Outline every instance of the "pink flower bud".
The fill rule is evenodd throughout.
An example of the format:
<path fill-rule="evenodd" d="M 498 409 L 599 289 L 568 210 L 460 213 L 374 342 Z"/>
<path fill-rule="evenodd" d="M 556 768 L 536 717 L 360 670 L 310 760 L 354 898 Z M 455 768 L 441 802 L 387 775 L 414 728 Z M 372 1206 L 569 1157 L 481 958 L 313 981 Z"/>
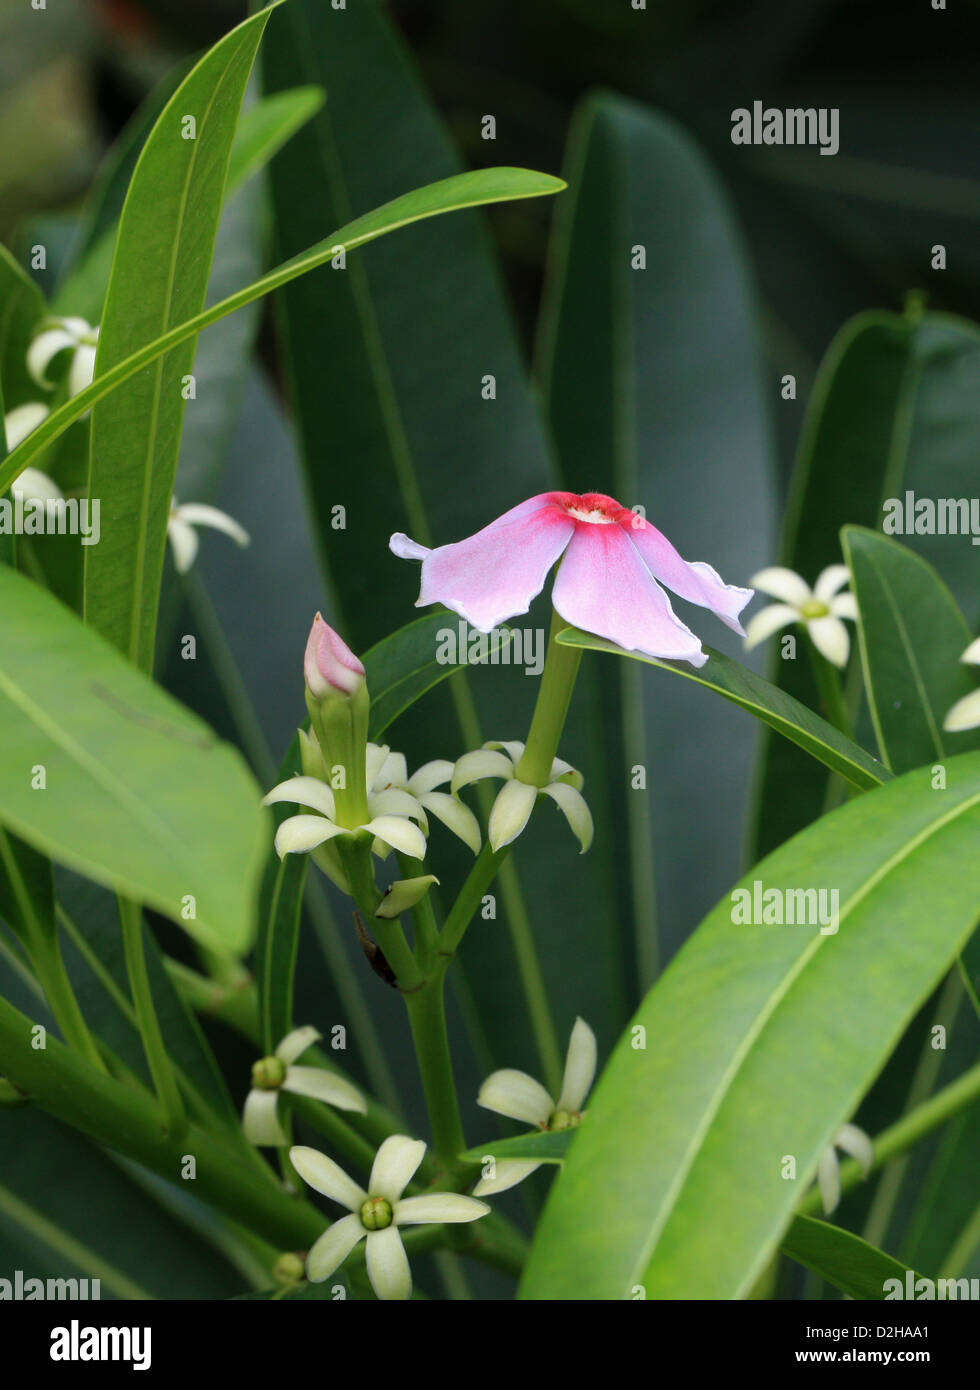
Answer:
<path fill-rule="evenodd" d="M 333 691 L 349 697 L 364 683 L 365 670 L 362 664 L 334 630 L 317 613 L 310 632 L 304 659 L 304 672 L 307 687 L 314 698 L 321 699 Z"/>

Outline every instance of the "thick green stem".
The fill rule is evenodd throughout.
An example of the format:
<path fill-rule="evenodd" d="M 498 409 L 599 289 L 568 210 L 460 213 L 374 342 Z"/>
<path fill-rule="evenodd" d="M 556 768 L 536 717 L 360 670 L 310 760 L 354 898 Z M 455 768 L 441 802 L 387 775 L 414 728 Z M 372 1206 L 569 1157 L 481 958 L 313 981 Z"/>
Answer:
<path fill-rule="evenodd" d="M 531 785 L 544 786 L 550 781 L 552 764 L 564 726 L 582 654 L 582 649 L 558 645 L 556 635 L 569 625 L 553 610 L 546 660 L 530 729 L 523 754 L 515 770 L 520 780 Z"/>
<path fill-rule="evenodd" d="M 460 1163 L 459 1156 L 465 1145 L 451 1060 L 445 1014 L 444 991 L 446 963 L 442 963 L 420 989 L 405 997 L 432 1133 L 434 1156 L 438 1167 L 443 1170 L 443 1185 L 454 1185 L 469 1171 L 470 1165 Z"/>
<path fill-rule="evenodd" d="M 480 906 L 487 889 L 510 852 L 510 844 L 495 852 L 487 842 L 482 848 L 450 911 L 439 936 L 437 947 L 440 955 L 451 956 L 457 949 L 469 925 Z"/>
<path fill-rule="evenodd" d="M 142 910 L 139 905 L 127 899 L 119 898 L 119 909 L 125 958 L 137 1023 L 154 1086 L 162 1109 L 167 1130 L 177 1138 L 182 1134 L 187 1124 L 186 1114 L 176 1078 L 162 1035 L 153 1000 L 144 951 Z"/>
<path fill-rule="evenodd" d="M 384 920 L 376 917 L 375 912 L 383 896 L 375 882 L 369 840 L 339 836 L 335 840 L 351 889 L 352 897 L 365 920 L 364 925 L 377 942 L 396 977 L 400 989 L 405 992 L 418 988 L 424 978 L 408 944 L 399 920 Z"/>
<path fill-rule="evenodd" d="M 807 643 L 820 696 L 823 714 L 831 724 L 847 737 L 853 741 L 850 716 L 844 699 L 840 677 L 837 668 L 822 655 L 808 638 Z"/>

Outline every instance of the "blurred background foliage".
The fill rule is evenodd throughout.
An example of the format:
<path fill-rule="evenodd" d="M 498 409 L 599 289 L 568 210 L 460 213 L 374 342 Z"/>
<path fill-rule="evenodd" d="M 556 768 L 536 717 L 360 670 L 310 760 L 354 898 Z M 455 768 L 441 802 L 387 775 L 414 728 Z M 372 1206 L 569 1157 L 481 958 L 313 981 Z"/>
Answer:
<path fill-rule="evenodd" d="M 186 584 L 167 569 L 157 675 L 248 755 L 261 781 L 271 783 L 303 711 L 300 659 L 312 612 L 322 606 L 359 651 L 414 616 L 415 575 L 385 551 L 394 528 L 443 543 L 471 532 L 523 497 L 555 483 L 641 502 L 687 557 L 709 559 L 735 584 L 778 555 L 780 525 L 818 365 L 844 321 L 867 308 L 901 312 L 908 290 L 922 291 L 929 310 L 980 315 L 980 155 L 975 137 L 977 8 L 829 0 L 731 2 L 567 0 L 511 5 L 400 0 L 350 0 L 345 14 L 322 0 L 293 0 L 271 25 L 261 59 L 266 91 L 314 82 L 327 88 L 327 107 L 224 212 L 208 297 L 218 298 L 369 206 L 458 167 L 512 163 L 566 174 L 569 193 L 414 228 L 361 254 L 342 290 L 328 268 L 204 335 L 198 349 L 199 399 L 187 415 L 177 488 L 182 500 L 216 500 L 253 534 L 247 556 L 212 538 Z M 628 664 L 587 657 L 563 752 L 585 770 L 600 835 L 586 860 L 542 814 L 520 845 L 514 879 L 501 883 L 501 922 L 473 926 L 453 1000 L 466 1131 L 475 1143 L 491 1121 L 472 1104 L 480 1078 L 495 1064 L 553 1075 L 576 1013 L 594 1024 L 604 1057 L 654 975 L 736 877 L 748 846 L 776 844 L 820 808 L 826 778 L 795 792 L 798 763 L 766 762 L 775 820 L 754 826 L 750 800 L 757 732 L 750 719 L 704 691 Z M 22 0 L 0 0 L 0 237 L 25 265 L 30 245 L 49 248 L 38 282 L 50 298 L 117 205 L 121 179 L 159 98 L 154 89 L 245 14 L 233 0 L 53 0 L 40 12 Z M 425 1131 L 400 1002 L 370 974 L 352 942 L 344 908 L 319 882 L 307 890 L 295 1019 L 349 1026 L 351 1069 Z M 450 682 L 389 733 L 411 762 L 463 752 L 459 728 L 515 738 L 525 727 L 534 685 L 505 668 Z M 757 99 L 770 106 L 839 106 L 841 152 L 732 147 L 730 112 Z M 892 1249 L 902 1231 L 919 1251 L 928 1222 L 912 1196 L 969 1151 L 961 1136 L 943 1135 L 890 1180 L 870 1217 L 875 1238 Z M 835 560 L 837 526 L 878 517 L 850 514 L 847 471 L 830 463 L 810 479 L 820 511 L 819 532 L 791 550 L 810 571 Z M 962 397 L 977 380 L 977 346 L 941 343 L 964 367 L 957 401 L 933 400 L 923 419 L 955 439 L 947 477 L 964 477 L 964 442 L 978 437 Z M 872 1130 L 902 1111 L 920 1045 L 914 1034 L 868 1103 Z M 857 362 L 838 438 L 866 431 L 861 401 L 883 399 L 883 358 Z M 241 1102 L 253 1049 L 211 1023 L 207 1033 Z M 644 285 L 610 268 L 634 241 L 649 247 Z M 436 830 L 440 876 L 451 885 L 466 863 Z M 199 1290 L 225 1294 L 234 1278 L 203 1260 Z M 0 1212 L 16 1250 L 27 1240 L 10 1196 Z M 543 1178 L 506 1200 L 516 1216 L 541 1198 Z M 630 795 L 624 771 L 648 766 L 648 796 Z M 175 634 L 198 633 L 199 661 L 181 661 Z M 190 960 L 176 930 L 156 922 L 165 950 Z M 26 1202 L 35 1177 L 21 1164 L 8 1180 Z M 977 1048 L 972 1024 L 943 1080 Z M 704 640 L 741 654 L 699 613 Z M 496 374 L 498 402 L 480 402 L 482 373 Z M 934 457 L 926 440 L 912 461 L 926 477 Z M 331 531 L 332 507 L 347 506 L 348 530 Z M 154 1198 L 131 1177 L 133 1212 Z M 844 1208 L 860 1230 L 867 1193 Z M 934 243 L 946 246 L 947 270 L 929 266 Z M 779 392 L 787 372 L 797 379 L 795 400 Z M 485 115 L 496 119 L 496 140 L 481 138 Z M 502 1287 L 481 1270 L 476 1288 Z"/>

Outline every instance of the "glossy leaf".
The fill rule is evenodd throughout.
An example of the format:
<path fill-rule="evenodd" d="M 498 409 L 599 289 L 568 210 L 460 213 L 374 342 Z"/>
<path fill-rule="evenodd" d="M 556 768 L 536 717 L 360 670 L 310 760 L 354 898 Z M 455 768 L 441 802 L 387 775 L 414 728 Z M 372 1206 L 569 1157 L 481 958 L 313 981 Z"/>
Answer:
<path fill-rule="evenodd" d="M 629 1299 L 642 1284 L 648 1298 L 746 1298 L 777 1247 L 822 1152 L 881 1070 L 898 1036 L 947 969 L 975 923 L 980 892 L 980 862 L 970 849 L 980 828 L 980 753 L 949 759 L 950 789 L 937 793 L 919 770 L 839 807 L 754 868 L 740 886 L 750 893 L 794 889 L 838 890 L 837 932 L 814 926 L 742 924 L 733 898 L 726 895 L 678 954 L 628 1027 L 590 1099 L 589 1116 L 553 1189 L 535 1240 L 522 1287 L 524 1298 Z M 784 1179 L 785 1155 L 796 1158 L 796 1182 Z M 634 1047 L 637 1026 L 643 1026 L 645 1047 Z"/>
<path fill-rule="evenodd" d="M 831 1224 L 804 1216 L 797 1216 L 780 1243 L 782 1252 L 852 1298 L 860 1300 L 884 1300 L 890 1291 L 885 1282 L 897 1278 L 904 1292 L 907 1274 L 918 1278 L 907 1266 L 850 1232 Z"/>
<path fill-rule="evenodd" d="M 4 411 L 41 397 L 42 391 L 29 375 L 26 365 L 26 353 L 34 332 L 47 310 L 42 292 L 4 246 L 0 245 L 0 384 L 2 388 L 2 404 Z M 6 489 L 0 484 L 0 495 Z"/>
<path fill-rule="evenodd" d="M 555 1132 L 532 1131 L 527 1134 L 501 1139 L 490 1139 L 483 1144 L 467 1150 L 461 1157 L 473 1163 L 481 1162 L 485 1155 L 500 1159 L 534 1160 L 544 1163 L 560 1164 L 565 1158 L 577 1130 L 569 1129 Z"/>

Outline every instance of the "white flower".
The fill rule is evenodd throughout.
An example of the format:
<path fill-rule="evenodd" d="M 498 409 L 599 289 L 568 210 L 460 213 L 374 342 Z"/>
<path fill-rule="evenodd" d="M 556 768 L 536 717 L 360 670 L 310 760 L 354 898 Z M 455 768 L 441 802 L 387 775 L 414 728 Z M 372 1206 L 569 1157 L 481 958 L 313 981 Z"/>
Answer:
<path fill-rule="evenodd" d="M 762 570 L 751 579 L 752 586 L 781 601 L 761 610 L 752 617 L 746 628 L 745 649 L 750 649 L 791 623 L 801 621 L 818 651 L 830 662 L 841 669 L 846 665 L 850 647 L 849 635 L 842 619 L 856 620 L 858 616 L 856 599 L 852 593 L 839 594 L 838 590 L 851 579 L 847 565 L 837 564 L 823 569 L 812 590 L 798 574 L 785 567 L 773 567 Z"/>
<path fill-rule="evenodd" d="M 593 821 L 587 805 L 580 792 L 583 781 L 582 775 L 561 759 L 553 759 L 548 785 L 537 787 L 519 780 L 516 775 L 516 768 L 524 752 L 524 743 L 517 741 L 489 741 L 479 750 L 465 754 L 456 762 L 450 787 L 454 796 L 460 788 L 483 778 L 500 777 L 505 782 L 492 807 L 488 827 L 488 838 L 494 852 L 512 842 L 525 828 L 539 794 L 545 794 L 556 802 L 580 843 L 582 854 L 588 849 L 593 837 Z"/>
<path fill-rule="evenodd" d="M 980 726 L 980 688 L 963 697 L 952 706 L 946 716 L 943 727 L 946 732 L 962 732 Z M 980 665 L 980 638 L 976 638 L 966 649 L 960 660 L 965 663 Z"/>
<path fill-rule="evenodd" d="M 290 1151 L 290 1159 L 302 1179 L 320 1193 L 339 1203 L 353 1213 L 331 1225 L 309 1250 L 306 1266 L 308 1280 L 319 1283 L 328 1278 L 366 1235 L 366 1268 L 372 1286 L 379 1300 L 405 1300 L 411 1295 L 411 1271 L 398 1228 L 407 1225 L 473 1221 L 487 1214 L 491 1208 L 471 1197 L 443 1191 L 404 1199 L 401 1194 L 414 1175 L 425 1153 L 425 1143 L 398 1134 L 387 1138 L 377 1150 L 366 1192 L 335 1163 L 316 1149 L 296 1145 Z"/>
<path fill-rule="evenodd" d="M 534 1125 L 543 1130 L 562 1130 L 578 1126 L 582 1118 L 584 1102 L 594 1079 L 597 1056 L 596 1040 L 592 1030 L 581 1018 L 577 1018 L 571 1033 L 561 1091 L 556 1102 L 540 1083 L 528 1074 L 514 1069 L 495 1071 L 481 1086 L 477 1099 L 479 1105 L 496 1113 Z M 541 1166 L 538 1162 L 522 1160 L 502 1160 L 495 1163 L 495 1177 L 482 1179 L 474 1189 L 474 1194 L 483 1195 L 504 1191 L 517 1184 Z"/>
<path fill-rule="evenodd" d="M 241 548 L 250 545 L 250 536 L 234 519 L 213 506 L 192 503 L 179 505 L 175 496 L 171 502 L 171 508 L 167 526 L 167 533 L 172 547 L 175 567 L 178 573 L 184 574 L 189 571 L 197 555 L 199 540 L 194 526 L 206 526 L 230 536 Z"/>
<path fill-rule="evenodd" d="M 77 317 L 54 317 L 46 320 L 29 346 L 26 360 L 29 373 L 38 384 L 47 389 L 53 389 L 54 384 L 46 376 L 47 369 L 56 356 L 67 350 L 72 353 L 68 376 L 69 395 L 76 396 L 93 381 L 99 328 L 93 327 L 85 320 Z"/>
<path fill-rule="evenodd" d="M 476 855 L 480 851 L 481 839 L 479 825 L 473 812 L 455 796 L 434 789 L 452 781 L 454 763 L 443 759 L 433 760 L 421 766 L 412 776 L 408 777 L 406 759 L 401 752 L 390 752 L 386 747 L 368 743 L 368 792 L 375 795 L 391 789 L 404 791 L 414 798 L 420 806 L 431 813 L 458 836 Z M 378 767 L 379 754 L 382 758 Z"/>
<path fill-rule="evenodd" d="M 40 402 L 29 402 L 16 407 L 7 413 L 4 420 L 4 427 L 7 449 L 10 453 L 31 434 L 46 419 L 50 412 L 48 406 Z"/>
<path fill-rule="evenodd" d="M 849 1123 L 841 1126 L 835 1134 L 831 1143 L 823 1150 L 818 1161 L 817 1180 L 825 1214 L 829 1215 L 837 1206 L 841 1197 L 840 1167 L 836 1149 L 841 1149 L 858 1161 L 866 1178 L 869 1174 L 873 1161 L 872 1141 L 866 1133 L 855 1125 Z"/>
<path fill-rule="evenodd" d="M 296 1059 L 322 1036 L 314 1027 L 306 1026 L 291 1031 L 282 1041 L 271 1056 L 263 1058 L 252 1067 L 253 1086 L 244 1104 L 243 1129 L 248 1141 L 257 1146 L 280 1146 L 288 1143 L 288 1138 L 279 1122 L 277 1112 L 279 1093 L 283 1090 L 317 1099 L 341 1109 L 366 1113 L 366 1103 L 358 1090 L 343 1078 L 323 1068 L 295 1065 Z"/>

